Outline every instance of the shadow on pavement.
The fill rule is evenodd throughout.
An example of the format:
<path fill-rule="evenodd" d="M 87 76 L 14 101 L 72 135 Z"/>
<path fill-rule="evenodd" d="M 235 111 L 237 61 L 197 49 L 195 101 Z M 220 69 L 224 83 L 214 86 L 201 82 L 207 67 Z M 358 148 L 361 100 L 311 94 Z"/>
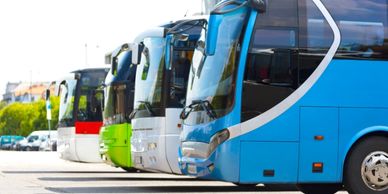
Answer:
<path fill-rule="evenodd" d="M 115 173 L 127 173 L 129 172 L 121 171 L 123 172 L 119 171 L 2 171 L 2 173 L 7 174 L 67 174 L 72 173 L 89 174 L 98 174 Z"/>
<path fill-rule="evenodd" d="M 81 182 L 108 181 L 209 181 L 207 180 L 203 180 L 192 178 L 187 177 L 177 178 L 172 178 L 146 177 L 42 177 L 37 179 L 44 181 L 67 181 Z"/>
<path fill-rule="evenodd" d="M 253 187 L 224 186 L 139 186 L 129 187 L 131 186 L 125 187 L 48 187 L 44 189 L 52 192 L 63 193 L 183 193 L 206 192 L 218 193 L 237 192 L 248 192 L 271 191 L 296 191 L 295 187 L 291 185 L 281 185 L 277 186 L 273 186 L 265 187 L 261 186 Z"/>

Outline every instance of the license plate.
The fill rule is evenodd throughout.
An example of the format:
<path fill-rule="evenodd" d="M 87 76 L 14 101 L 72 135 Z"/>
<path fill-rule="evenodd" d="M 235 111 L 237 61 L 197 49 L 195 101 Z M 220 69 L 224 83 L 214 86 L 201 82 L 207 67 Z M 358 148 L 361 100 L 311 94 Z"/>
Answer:
<path fill-rule="evenodd" d="M 142 164 L 142 157 L 141 156 L 137 156 L 136 158 L 135 156 L 135 163 L 138 164 Z"/>
<path fill-rule="evenodd" d="M 187 166 L 188 170 L 188 173 L 193 174 L 197 174 L 197 170 L 196 166 L 192 164 L 188 164 L 188 168 Z"/>

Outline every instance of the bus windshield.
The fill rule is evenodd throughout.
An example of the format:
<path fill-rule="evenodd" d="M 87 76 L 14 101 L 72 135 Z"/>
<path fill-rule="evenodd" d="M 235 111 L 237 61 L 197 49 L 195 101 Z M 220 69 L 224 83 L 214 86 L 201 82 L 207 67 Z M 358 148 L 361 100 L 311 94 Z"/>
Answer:
<path fill-rule="evenodd" d="M 143 40 L 144 48 L 142 54 L 140 63 L 137 68 L 135 87 L 135 100 L 134 107 L 135 111 L 134 118 L 150 117 L 163 115 L 164 108 L 163 107 L 162 94 L 163 76 L 165 67 L 164 62 L 164 50 L 165 42 L 164 38 L 147 38 Z"/>
<path fill-rule="evenodd" d="M 133 84 L 134 80 L 132 80 L 133 75 L 135 75 L 136 67 L 135 65 L 131 65 L 131 52 L 123 52 L 118 57 L 118 68 L 116 76 L 112 74 L 112 68 L 105 79 L 105 94 L 104 98 L 105 100 L 104 104 L 103 117 L 103 121 L 105 126 L 115 124 L 121 124 L 127 122 L 126 116 L 132 111 L 133 103 L 133 96 L 129 96 L 132 94 L 129 90 L 133 90 Z"/>
<path fill-rule="evenodd" d="M 206 29 L 203 30 L 197 47 L 194 53 L 192 65 L 190 72 L 187 94 L 186 105 L 205 105 L 209 108 L 202 108 L 205 106 L 193 106 L 185 120 L 185 124 L 192 125 L 209 122 L 226 114 L 230 111 L 234 103 L 234 99 L 235 83 L 237 67 L 237 55 L 239 44 L 240 35 L 242 34 L 244 23 L 246 19 L 246 13 L 244 9 L 238 9 L 241 11 L 235 11 L 224 15 L 219 26 L 219 32 L 217 36 L 217 43 L 215 54 L 211 56 L 206 56 L 205 51 L 205 43 Z M 208 114 L 210 109 L 215 114 Z M 198 101 L 202 101 L 204 103 L 198 103 Z M 210 28 L 213 26 L 207 26 Z"/>
<path fill-rule="evenodd" d="M 95 70 L 96 71 L 88 71 L 82 72 L 80 83 L 80 91 L 78 100 L 77 117 L 77 121 L 102 121 L 102 114 L 101 105 L 103 98 L 102 92 L 98 92 L 97 89 L 100 85 L 105 80 L 106 72 L 103 68 L 99 71 Z"/>
<path fill-rule="evenodd" d="M 126 111 L 126 98 L 127 100 L 126 92 L 127 86 L 126 82 L 115 82 L 105 88 L 105 107 L 103 112 L 104 118 L 104 125 L 121 124 L 125 122 L 126 122 L 126 116 L 129 111 Z"/>
<path fill-rule="evenodd" d="M 97 89 L 104 79 L 105 79 L 106 73 L 105 69 L 101 69 L 97 70 L 83 71 L 78 72 L 81 76 L 79 80 L 71 79 L 65 80 L 60 86 L 60 97 L 59 120 L 59 127 L 67 127 L 74 126 L 75 121 L 102 121 L 101 103 L 103 99 L 103 94 L 97 91 Z"/>

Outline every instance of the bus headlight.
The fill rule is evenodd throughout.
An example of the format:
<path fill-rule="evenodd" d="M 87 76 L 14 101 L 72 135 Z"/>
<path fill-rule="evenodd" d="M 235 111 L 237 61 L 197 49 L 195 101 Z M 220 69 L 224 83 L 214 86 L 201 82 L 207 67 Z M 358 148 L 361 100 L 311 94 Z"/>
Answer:
<path fill-rule="evenodd" d="M 224 129 L 224 130 L 218 132 L 214 135 L 212 137 L 210 140 L 209 146 L 209 150 L 208 157 L 216 148 L 216 147 L 224 142 L 229 138 L 230 134 L 228 129 Z"/>
<path fill-rule="evenodd" d="M 212 136 L 210 140 L 210 143 L 196 142 L 182 142 L 182 155 L 186 157 L 188 157 L 204 159 L 208 158 L 211 154 L 215 150 L 217 146 L 226 141 L 229 137 L 229 130 L 225 129 L 221 131 Z"/>

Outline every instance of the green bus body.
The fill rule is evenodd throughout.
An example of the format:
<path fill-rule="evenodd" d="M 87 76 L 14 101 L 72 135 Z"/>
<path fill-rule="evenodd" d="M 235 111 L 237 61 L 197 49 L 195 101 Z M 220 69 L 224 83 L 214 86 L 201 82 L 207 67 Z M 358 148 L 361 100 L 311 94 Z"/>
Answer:
<path fill-rule="evenodd" d="M 123 169 L 132 167 L 131 158 L 131 147 L 130 140 L 132 133 L 132 129 L 131 124 L 125 123 L 123 124 L 116 124 L 102 127 L 100 133 L 101 142 L 102 142 L 100 150 L 103 159 L 108 163 L 114 166 L 122 167 Z"/>

